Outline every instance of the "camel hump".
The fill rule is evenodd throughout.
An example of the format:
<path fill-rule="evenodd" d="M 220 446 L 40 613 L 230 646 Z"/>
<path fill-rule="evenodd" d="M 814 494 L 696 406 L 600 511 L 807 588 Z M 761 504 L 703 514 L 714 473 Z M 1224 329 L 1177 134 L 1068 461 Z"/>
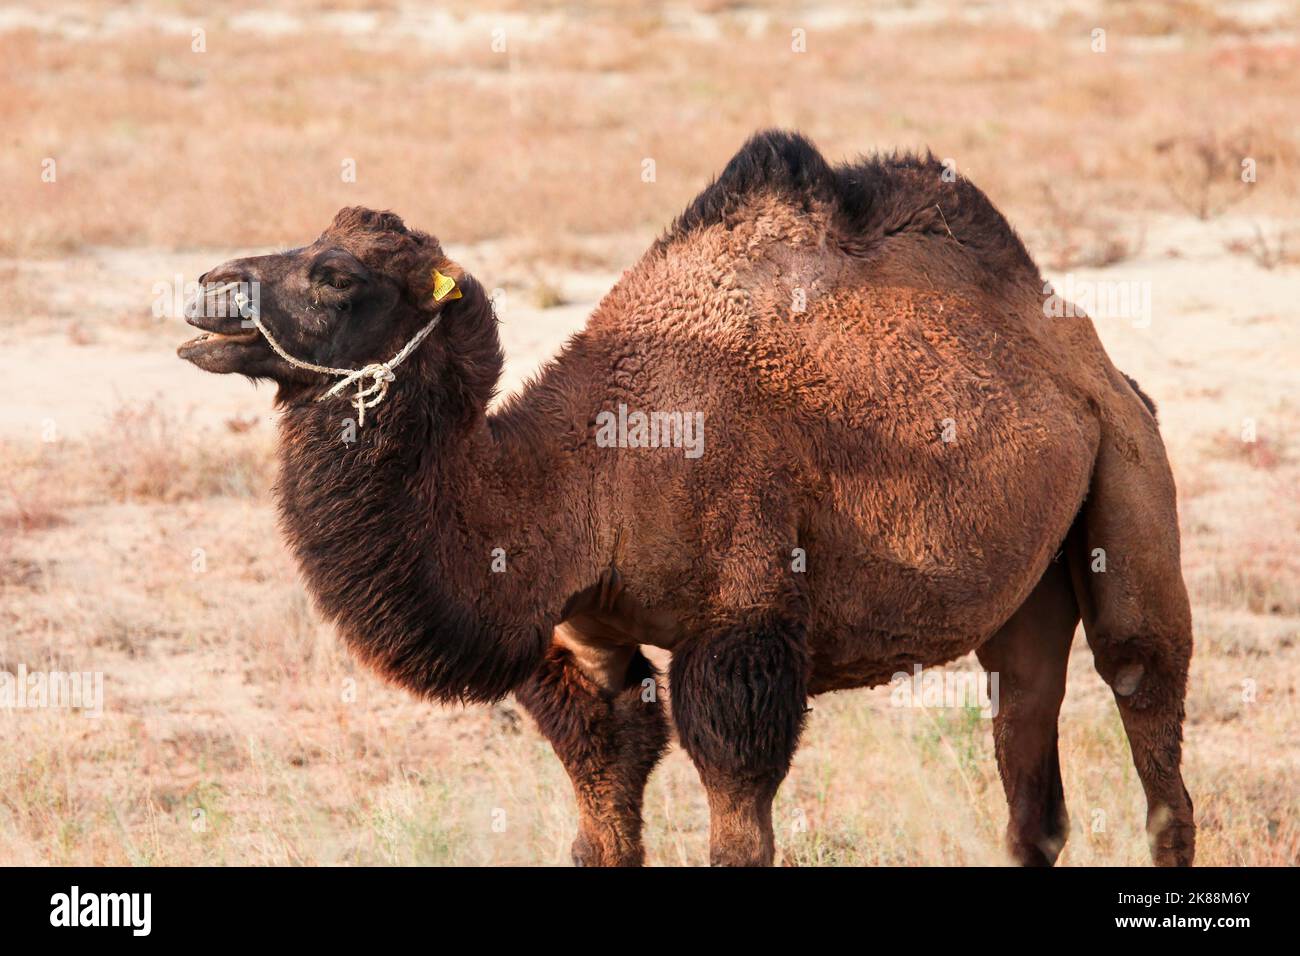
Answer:
<path fill-rule="evenodd" d="M 712 183 L 701 192 L 675 221 L 661 241 L 660 245 L 667 245 L 696 231 L 717 224 L 728 224 L 743 213 L 748 199 L 759 194 L 774 194 L 807 210 L 813 202 L 820 201 L 832 204 L 836 202 L 835 173 L 814 145 L 799 133 L 780 130 L 766 130 L 753 135 L 732 158 Z"/>
<path fill-rule="evenodd" d="M 994 277 L 1039 281 L 1039 272 L 1014 229 L 977 186 L 960 174 L 953 162 L 911 152 L 878 154 L 832 167 L 808 139 L 793 131 L 765 130 L 750 137 L 713 182 L 691 202 L 656 245 L 660 250 L 712 225 L 730 226 L 746 217 L 750 199 L 759 195 L 776 196 L 805 213 L 818 205 L 831 211 L 831 223 L 844 249 L 864 257 L 894 236 L 921 234 L 957 244 Z"/>

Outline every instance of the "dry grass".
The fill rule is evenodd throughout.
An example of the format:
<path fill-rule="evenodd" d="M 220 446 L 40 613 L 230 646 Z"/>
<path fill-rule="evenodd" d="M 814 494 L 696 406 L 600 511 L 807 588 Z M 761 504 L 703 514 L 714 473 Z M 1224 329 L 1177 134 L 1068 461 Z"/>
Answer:
<path fill-rule="evenodd" d="M 0 500 L 0 526 L 29 530 L 57 523 L 61 512 L 71 507 L 119 503 L 156 502 L 171 503 L 223 495 L 245 498 L 264 495 L 274 476 L 274 466 L 268 455 L 269 434 L 261 443 L 222 444 L 219 436 L 188 424 L 152 400 L 145 404 L 120 406 L 107 417 L 107 424 L 85 441 L 0 442 L 0 453 L 9 463 L 3 488 L 7 493 Z"/>
<path fill-rule="evenodd" d="M 800 16 L 766 4 L 721 9 L 716 16 L 640 12 L 597 4 L 577 14 L 490 14 L 462 0 L 423 20 L 393 8 L 357 22 L 335 9 L 293 4 L 281 34 L 257 28 L 258 18 L 162 6 L 119 17 L 119 26 L 75 38 L 66 30 L 80 4 L 53 4 L 53 28 L 0 31 L 0 54 L 9 66 L 0 82 L 0 113 L 8 135 L 0 176 L 11 187 L 0 232 L 0 252 L 49 255 L 101 244 L 244 247 L 288 244 L 317 233 L 339 206 L 355 203 L 394 208 L 448 240 L 462 242 L 509 235 L 594 234 L 662 227 L 754 128 L 774 124 L 803 128 L 836 157 L 874 148 L 931 147 L 979 182 L 1028 229 L 1038 225 L 1040 179 L 1076 191 L 1075 206 L 1122 194 L 1128 207 L 1162 212 L 1190 201 L 1211 215 L 1230 191 L 1258 210 L 1294 204 L 1300 181 L 1293 111 L 1300 66 L 1295 46 L 1259 38 L 1207 4 L 1103 6 L 1094 16 L 1071 15 L 1040 31 L 1010 15 L 987 24 L 952 23 L 961 5 L 925 4 L 915 27 L 886 29 L 887 18 L 817 7 Z M 1258 159 L 1258 181 L 1247 189 L 1239 180 L 1238 151 Z M 1107 51 L 1091 51 L 1090 30 L 1109 27 Z M 793 29 L 807 30 L 807 53 L 791 52 Z M 192 52 L 190 30 L 205 29 L 206 52 Z M 493 29 L 505 29 L 506 51 L 492 51 Z M 46 158 L 56 162 L 56 182 L 40 179 Z M 657 164 L 654 182 L 641 181 L 646 157 Z M 356 182 L 342 180 L 347 160 L 355 161 Z M 1213 144 L 1210 168 L 1197 145 Z"/>
<path fill-rule="evenodd" d="M 1188 698 L 1187 777 L 1201 824 L 1200 861 L 1228 865 L 1300 864 L 1296 803 L 1300 666 L 1300 458 L 1290 435 L 1299 315 L 1289 241 L 1300 193 L 1293 91 L 1300 85 L 1299 16 L 1199 3 L 1116 3 L 1046 15 L 1031 3 L 984 23 L 939 2 L 884 4 L 863 18 L 846 7 L 717 2 L 655 13 L 611 4 L 439 4 L 446 16 L 357 0 L 291 4 L 282 35 L 239 5 L 220 16 L 185 0 L 119 8 L 110 30 L 96 4 L 56 3 L 27 25 L 0 20 L 0 114 L 7 132 L 0 170 L 6 189 L 0 259 L 0 348 L 23 357 L 0 435 L 0 669 L 92 669 L 105 673 L 105 717 L 0 709 L 0 860 L 34 864 L 564 864 L 575 824 L 568 781 L 546 745 L 512 703 L 464 710 L 419 704 L 358 667 L 314 612 L 274 526 L 272 431 L 210 376 L 166 377 L 177 328 L 149 314 L 149 285 L 182 269 L 189 277 L 234 250 L 298 244 L 348 202 L 390 207 L 456 245 L 511 305 L 502 309 L 514 380 L 552 352 L 608 282 L 600 273 L 625 266 L 756 126 L 799 126 L 837 157 L 876 147 L 931 147 L 986 189 L 1048 266 L 1104 279 L 1111 269 L 1152 283 L 1157 316 L 1149 329 L 1101 325 L 1108 349 L 1156 397 L 1179 483 L 1185 566 L 1199 636 Z M 998 864 L 1005 809 L 986 720 L 965 711 L 897 711 L 879 689 L 820 698 L 776 810 L 782 859 L 797 864 Z M 1063 863 L 1144 864 L 1143 801 L 1116 712 L 1079 638 L 1061 728 L 1062 765 L 1074 827 Z M 675 749 L 652 778 L 646 806 L 649 859 L 660 865 L 706 859 L 706 805 L 689 761 Z M 1222 235 L 1234 216 L 1270 222 L 1262 248 Z M 1241 184 L 1238 152 L 1256 158 L 1257 182 Z M 190 26 L 206 28 L 207 53 L 190 53 Z M 490 50 L 495 25 L 505 25 L 511 53 Z M 808 53 L 789 52 L 794 27 L 808 29 Z M 57 158 L 57 183 L 39 181 L 43 157 Z M 1107 29 L 1107 53 L 1088 48 L 1095 26 Z M 344 159 L 356 159 L 357 182 L 339 179 Z M 1258 424 L 1253 443 L 1238 434 L 1245 418 Z M 655 159 L 655 181 L 642 182 L 643 159 Z"/>

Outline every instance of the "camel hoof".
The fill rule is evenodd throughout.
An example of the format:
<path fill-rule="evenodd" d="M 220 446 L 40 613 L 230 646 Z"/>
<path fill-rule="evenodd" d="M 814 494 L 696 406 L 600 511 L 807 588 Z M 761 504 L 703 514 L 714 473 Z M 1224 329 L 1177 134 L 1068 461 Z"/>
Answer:
<path fill-rule="evenodd" d="M 1170 823 L 1151 839 L 1151 849 L 1154 865 L 1161 867 L 1189 867 L 1193 865 L 1195 854 L 1195 825 L 1184 823 Z"/>
<path fill-rule="evenodd" d="M 1050 867 L 1054 866 L 1064 846 L 1064 838 L 1044 838 L 1036 843 L 1010 842 L 1009 849 L 1012 859 L 1021 867 Z"/>

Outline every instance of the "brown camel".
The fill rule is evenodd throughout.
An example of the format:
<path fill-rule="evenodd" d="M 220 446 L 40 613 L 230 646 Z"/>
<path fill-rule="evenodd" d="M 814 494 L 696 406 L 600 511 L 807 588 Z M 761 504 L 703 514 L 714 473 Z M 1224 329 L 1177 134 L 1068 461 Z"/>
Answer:
<path fill-rule="evenodd" d="M 1054 863 L 1068 832 L 1057 747 L 1057 723 L 1072 636 L 1081 617 L 1100 674 L 1113 690 L 1147 799 L 1153 858 L 1161 865 L 1193 861 L 1193 808 L 1180 774 L 1182 709 L 1193 635 L 1180 565 L 1175 490 L 1152 406 L 1110 362 L 1089 320 L 1044 308 L 1048 288 L 1013 230 L 979 190 L 929 157 L 893 156 L 833 167 L 800 135 L 757 134 L 601 302 L 587 324 L 522 392 L 488 412 L 503 363 L 495 315 L 482 286 L 428 236 L 391 214 L 349 207 L 308 247 L 224 263 L 200 279 L 211 294 L 190 323 L 211 333 L 183 345 L 179 354 L 204 370 L 276 381 L 282 439 L 278 497 L 283 527 L 318 603 L 357 654 L 410 691 L 438 700 L 489 701 L 513 691 L 552 743 L 574 784 L 581 821 L 572 854 L 578 864 L 640 864 L 642 791 L 668 740 L 668 716 L 641 644 L 669 650 L 672 721 L 708 792 L 713 864 L 771 864 L 774 854 L 771 803 L 793 757 L 811 695 L 886 682 L 898 671 L 950 661 L 971 651 L 1001 680 L 993 738 L 1010 809 L 1009 850 L 1022 864 Z M 357 369 L 400 356 L 402 363 L 341 384 L 326 369 Z M 228 307 L 232 288 L 254 289 L 243 321 Z"/>

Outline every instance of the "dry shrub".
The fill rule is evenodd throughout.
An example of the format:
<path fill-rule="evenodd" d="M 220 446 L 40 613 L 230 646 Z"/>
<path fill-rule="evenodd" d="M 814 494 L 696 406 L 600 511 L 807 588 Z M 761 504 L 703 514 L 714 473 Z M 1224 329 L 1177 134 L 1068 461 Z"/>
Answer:
<path fill-rule="evenodd" d="M 72 344 L 80 346 L 92 345 L 98 341 L 98 336 L 94 328 L 84 322 L 77 321 L 70 324 L 67 329 L 67 337 Z"/>
<path fill-rule="evenodd" d="M 261 498 L 273 478 L 266 448 L 246 442 L 220 442 L 214 433 L 198 428 L 153 402 L 120 406 L 111 416 L 107 428 L 95 434 L 85 449 L 99 468 L 99 483 L 112 501 L 142 500 L 175 501 L 222 495 Z"/>
<path fill-rule="evenodd" d="M 1041 186 L 1042 200 L 1040 214 L 1044 223 L 1033 231 L 1035 252 L 1041 255 L 1046 267 L 1058 269 L 1086 267 L 1100 268 L 1121 263 L 1141 253 L 1145 243 L 1145 227 L 1127 225 L 1118 216 L 1101 212 L 1076 198 L 1066 199 L 1060 190 L 1044 182 Z"/>
<path fill-rule="evenodd" d="M 558 307 L 565 304 L 567 300 L 562 291 L 555 282 L 543 277 L 538 277 L 532 287 L 531 294 L 532 303 L 538 308 L 545 309 Z"/>
<path fill-rule="evenodd" d="M 235 434 L 241 434 L 247 432 L 256 427 L 260 420 L 259 416 L 254 415 L 246 417 L 239 416 L 235 416 L 225 419 L 224 423 L 228 431 Z"/>
<path fill-rule="evenodd" d="M 1210 131 L 1171 137 L 1155 143 L 1155 151 L 1162 159 L 1165 183 L 1171 195 L 1180 206 L 1201 220 L 1214 218 L 1249 196 L 1252 184 L 1243 180 L 1244 162 L 1254 160 L 1256 177 L 1261 163 L 1255 136 L 1249 130 L 1226 134 Z"/>
<path fill-rule="evenodd" d="M 1107 3 L 1106 26 L 1116 34 L 1143 36 L 1181 36 L 1204 37 L 1241 35 L 1249 31 L 1244 25 L 1229 16 L 1214 3 L 1203 0 L 1162 0 L 1158 3 Z"/>
<path fill-rule="evenodd" d="M 20 466 L 4 476 L 4 502 L 0 509 L 0 530 L 26 532 L 52 528 L 65 520 L 55 485 L 43 480 L 43 476 L 34 471 L 24 471 Z M 10 454 L 5 444 L 0 444 L 0 452 L 7 462 L 13 462 L 17 456 Z M 5 536 L 2 540 L 6 545 L 11 542 L 11 538 Z"/>
<path fill-rule="evenodd" d="M 1224 244 L 1225 249 L 1235 254 L 1248 256 L 1261 268 L 1271 271 L 1282 265 L 1300 265 L 1300 236 L 1296 231 L 1280 227 L 1270 237 L 1259 223 L 1255 223 L 1252 236 L 1233 239 Z"/>

